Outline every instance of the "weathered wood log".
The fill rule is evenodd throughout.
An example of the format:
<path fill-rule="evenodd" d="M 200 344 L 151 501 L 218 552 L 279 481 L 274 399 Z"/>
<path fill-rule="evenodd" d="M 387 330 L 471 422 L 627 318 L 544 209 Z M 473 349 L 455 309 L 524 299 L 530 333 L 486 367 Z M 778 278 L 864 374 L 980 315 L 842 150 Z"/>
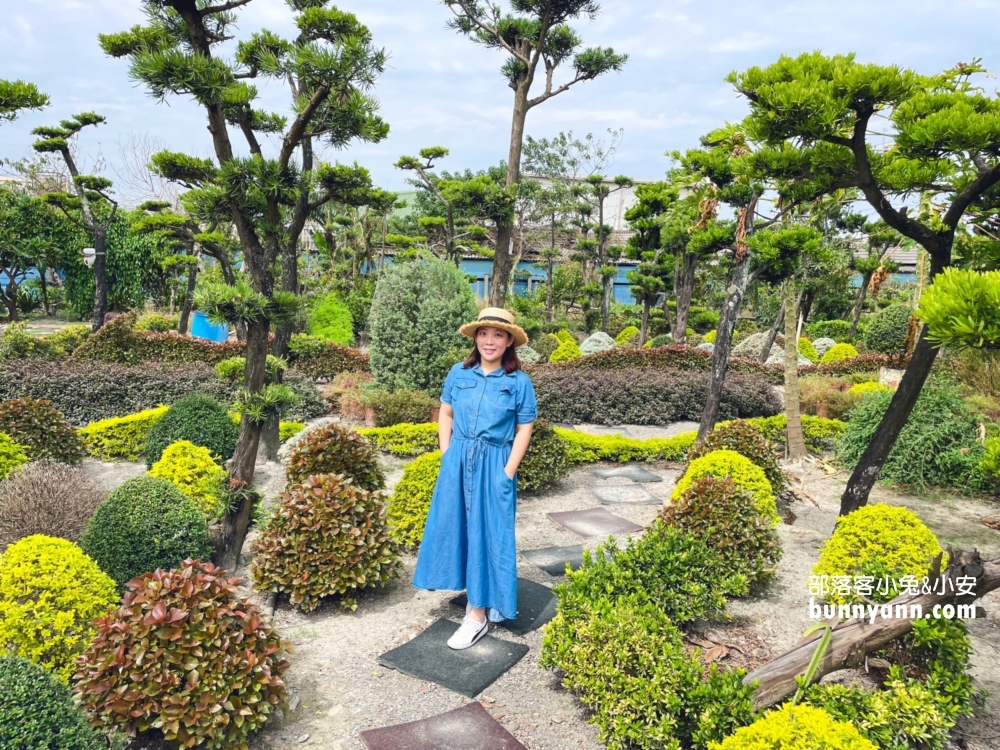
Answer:
<path fill-rule="evenodd" d="M 905 594 L 894 599 L 885 606 L 890 606 L 893 617 L 885 619 L 881 616 L 840 620 L 836 617 L 826 621 L 832 626 L 832 639 L 820 662 L 814 681 L 834 671 L 863 665 L 866 655 L 911 631 L 913 618 L 893 616 L 898 612 L 921 612 L 923 617 L 932 617 L 935 605 L 967 604 L 1000 587 L 1000 558 L 984 562 L 975 549 L 961 548 L 952 552 L 949 567 L 940 577 L 935 570 L 930 579 L 942 581 L 933 587 L 933 593 Z M 815 652 L 817 643 L 822 635 L 821 630 L 805 638 L 788 651 L 748 674 L 743 683 L 760 682 L 753 699 L 758 709 L 774 705 L 793 694 L 797 688 L 796 677 L 804 674 Z M 974 577 L 976 581 L 973 596 L 957 596 L 956 580 L 961 577 Z M 897 610 L 897 606 L 905 606 L 906 610 Z M 920 610 L 912 609 L 917 604 Z"/>

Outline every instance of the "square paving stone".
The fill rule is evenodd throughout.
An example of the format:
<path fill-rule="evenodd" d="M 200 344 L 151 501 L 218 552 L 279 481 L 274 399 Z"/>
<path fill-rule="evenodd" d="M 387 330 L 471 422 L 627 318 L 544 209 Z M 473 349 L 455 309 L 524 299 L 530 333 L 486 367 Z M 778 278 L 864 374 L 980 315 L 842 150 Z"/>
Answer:
<path fill-rule="evenodd" d="M 458 624 L 443 618 L 438 620 L 420 634 L 407 643 L 380 656 L 377 663 L 419 679 L 433 682 L 455 692 L 472 698 L 484 690 L 517 663 L 529 650 L 527 645 L 514 643 L 487 635 L 470 648 L 463 650 L 452 650 L 447 645 L 447 641 L 458 628 Z"/>
<path fill-rule="evenodd" d="M 630 464 L 625 466 L 613 468 L 597 467 L 592 467 L 588 469 L 590 473 L 602 479 L 619 478 L 629 479 L 637 483 L 662 482 L 663 478 L 657 474 L 653 473 L 638 465 L 634 464 Z"/>
<path fill-rule="evenodd" d="M 567 562 L 573 571 L 580 568 L 582 564 L 582 554 L 584 549 L 582 545 L 561 546 L 549 547 L 533 550 L 522 551 L 521 555 L 531 563 L 550 575 L 556 577 L 564 576 Z"/>
<path fill-rule="evenodd" d="M 663 501 L 647 491 L 644 486 L 636 484 L 628 485 L 588 486 L 589 490 L 594 497 L 604 504 L 633 505 L 646 505 L 651 504 L 662 505 Z"/>
<path fill-rule="evenodd" d="M 549 622 L 556 614 L 556 598 L 548 587 L 527 579 L 519 578 L 518 582 L 517 615 L 516 619 L 501 622 L 496 624 L 516 635 L 523 635 Z M 465 609 L 467 602 L 467 598 L 465 594 L 461 595 L 451 600 L 452 604 Z"/>
<path fill-rule="evenodd" d="M 581 511 L 572 511 L 548 513 L 549 518 L 577 534 L 586 537 L 598 536 L 603 537 L 613 534 L 641 531 L 643 527 L 611 513 L 603 508 L 592 508 Z"/>
<path fill-rule="evenodd" d="M 526 750 L 524 746 L 487 712 L 479 702 L 473 702 L 454 710 L 426 719 L 363 732 L 359 735 L 368 750 Z"/>

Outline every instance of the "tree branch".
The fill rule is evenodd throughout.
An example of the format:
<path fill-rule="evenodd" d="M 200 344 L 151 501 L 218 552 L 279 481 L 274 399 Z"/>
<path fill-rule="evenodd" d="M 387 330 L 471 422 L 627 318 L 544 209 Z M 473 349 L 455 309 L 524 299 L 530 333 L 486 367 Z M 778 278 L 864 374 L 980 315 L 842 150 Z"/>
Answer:
<path fill-rule="evenodd" d="M 948 210 L 942 218 L 943 223 L 950 228 L 955 229 L 969 205 L 983 193 L 1000 181 L 1000 165 L 998 165 L 981 174 L 960 193 L 954 199 Z"/>
<path fill-rule="evenodd" d="M 316 90 L 304 109 L 299 114 L 285 137 L 279 157 L 279 162 L 282 167 L 286 168 L 295 149 L 299 144 L 314 113 L 330 94 L 330 87 L 324 84 Z"/>
<path fill-rule="evenodd" d="M 471 22 L 474 26 L 484 33 L 490 35 L 500 46 L 526 65 L 530 63 L 529 59 L 503 39 L 496 27 L 491 27 L 484 23 L 476 13 L 474 8 L 470 7 L 466 0 L 457 0 L 457 3 L 447 3 L 450 11 L 458 18 L 464 18 Z M 456 11 L 453 5 L 456 4 L 461 8 L 461 12 Z"/>
<path fill-rule="evenodd" d="M 529 109 L 534 107 L 566 91 L 572 86 L 579 82 L 586 80 L 584 77 L 578 76 L 553 91 L 550 89 L 551 79 L 550 75 L 545 92 L 539 96 L 528 101 L 527 105 Z"/>
<path fill-rule="evenodd" d="M 199 12 L 202 17 L 213 14 L 228 11 L 248 4 L 252 0 L 228 0 L 230 1 L 214 6 L 209 6 L 203 9 Z"/>

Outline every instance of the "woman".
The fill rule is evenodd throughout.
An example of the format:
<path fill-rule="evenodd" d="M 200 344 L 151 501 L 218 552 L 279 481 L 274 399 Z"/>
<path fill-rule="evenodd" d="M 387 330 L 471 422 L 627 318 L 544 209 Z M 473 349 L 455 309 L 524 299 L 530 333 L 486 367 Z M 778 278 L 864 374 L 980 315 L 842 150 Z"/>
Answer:
<path fill-rule="evenodd" d="M 516 473 L 528 447 L 536 414 L 536 398 L 530 379 L 521 369 L 515 350 L 527 342 L 527 334 L 515 324 L 513 314 L 498 308 L 485 308 L 476 321 L 462 326 L 460 332 L 476 342 L 470 357 L 450 370 L 443 387 L 438 430 L 442 461 L 422 540 L 413 584 L 417 589 L 467 591 L 468 605 L 464 621 L 447 645 L 453 649 L 468 649 L 488 632 L 488 622 L 517 618 L 517 580 L 515 535 Z"/>

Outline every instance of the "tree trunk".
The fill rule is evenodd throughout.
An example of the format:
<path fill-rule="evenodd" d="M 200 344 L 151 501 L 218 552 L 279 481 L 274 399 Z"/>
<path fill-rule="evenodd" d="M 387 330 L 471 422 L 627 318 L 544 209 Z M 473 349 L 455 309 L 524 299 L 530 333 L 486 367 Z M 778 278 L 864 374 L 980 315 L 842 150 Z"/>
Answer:
<path fill-rule="evenodd" d="M 95 333 L 103 326 L 108 304 L 108 289 L 106 255 L 106 232 L 102 227 L 93 232 L 95 247 L 95 258 L 93 268 L 95 281 L 94 302 L 92 321 L 92 329 Z"/>
<path fill-rule="evenodd" d="M 460 266 L 460 257 L 456 247 L 455 240 L 454 210 L 451 202 L 446 202 L 447 221 L 446 252 L 448 259 L 455 263 L 456 266 Z"/>
<path fill-rule="evenodd" d="M 777 336 L 778 332 L 783 324 L 785 317 L 785 307 L 783 302 L 779 309 L 774 323 L 771 328 L 759 354 L 758 359 L 761 363 L 765 362 L 768 358 Z"/>
<path fill-rule="evenodd" d="M 513 233 L 513 225 L 503 224 L 497 224 L 497 244 L 494 257 L 489 299 L 489 306 L 503 308 L 505 304 L 506 296 L 513 267 L 513 259 L 510 253 L 511 238 Z"/>
<path fill-rule="evenodd" d="M 673 330 L 673 343 L 686 343 L 686 333 L 695 283 L 696 257 L 694 253 L 685 253 L 682 260 L 679 273 L 675 275 L 675 286 L 676 314 Z M 736 318 L 734 317 L 731 323 L 735 326 Z"/>
<path fill-rule="evenodd" d="M 799 317 L 803 325 L 808 321 L 811 313 L 811 308 L 815 297 L 814 290 L 807 290 L 801 297 L 801 302 L 799 306 Z"/>
<path fill-rule="evenodd" d="M 855 336 L 866 297 L 868 288 L 873 274 L 873 272 L 865 275 L 856 301 L 852 315 L 852 320 L 849 337 L 853 341 Z"/>
<path fill-rule="evenodd" d="M 646 342 L 648 330 L 648 322 L 650 307 L 650 303 L 647 298 L 643 303 L 643 308 L 642 312 L 640 333 L 639 346 L 642 347 Z"/>
<path fill-rule="evenodd" d="M 19 321 L 19 312 L 17 308 L 17 286 L 12 277 L 9 280 L 2 300 L 8 312 L 8 322 Z"/>
<path fill-rule="evenodd" d="M 614 286 L 615 275 L 611 275 L 605 272 L 605 268 L 602 268 L 602 300 L 601 304 L 602 326 L 602 330 L 607 333 L 610 323 L 610 309 Z"/>
<path fill-rule="evenodd" d="M 789 279 L 784 282 L 785 334 L 785 371 L 784 375 L 785 391 L 785 409 L 787 421 L 787 454 L 789 459 L 796 460 L 807 456 L 801 421 L 799 388 L 797 375 L 798 365 L 797 333 L 798 305 L 794 280 Z"/>
<path fill-rule="evenodd" d="M 39 267 L 39 277 L 44 314 L 47 316 L 51 315 L 46 277 L 48 269 L 44 267 Z"/>
<path fill-rule="evenodd" d="M 185 298 L 181 310 L 178 327 L 178 332 L 183 335 L 188 331 L 189 320 L 193 305 L 193 300 L 199 268 L 197 264 L 192 264 L 189 268 Z"/>
<path fill-rule="evenodd" d="M 877 617 L 872 621 L 868 613 L 865 619 L 854 618 L 832 623 L 833 631 L 829 646 L 820 660 L 814 681 L 834 671 L 863 665 L 867 654 L 883 647 L 911 630 L 913 620 L 906 617 Z M 907 614 L 917 614 L 910 606 L 919 605 L 919 613 L 932 615 L 934 606 L 956 603 L 955 587 L 958 577 L 975 577 L 975 596 L 958 598 L 959 603 L 967 604 L 1000 587 L 1000 558 L 983 562 L 975 549 L 959 548 L 943 577 L 947 583 L 932 587 L 932 593 L 914 595 L 904 594 L 883 606 L 891 606 L 894 615 L 898 606 L 906 606 Z M 759 710 L 775 705 L 795 693 L 798 686 L 795 678 L 804 674 L 814 655 L 821 632 L 816 632 L 770 662 L 745 675 L 744 684 L 760 683 L 754 694 L 755 709 Z"/>

